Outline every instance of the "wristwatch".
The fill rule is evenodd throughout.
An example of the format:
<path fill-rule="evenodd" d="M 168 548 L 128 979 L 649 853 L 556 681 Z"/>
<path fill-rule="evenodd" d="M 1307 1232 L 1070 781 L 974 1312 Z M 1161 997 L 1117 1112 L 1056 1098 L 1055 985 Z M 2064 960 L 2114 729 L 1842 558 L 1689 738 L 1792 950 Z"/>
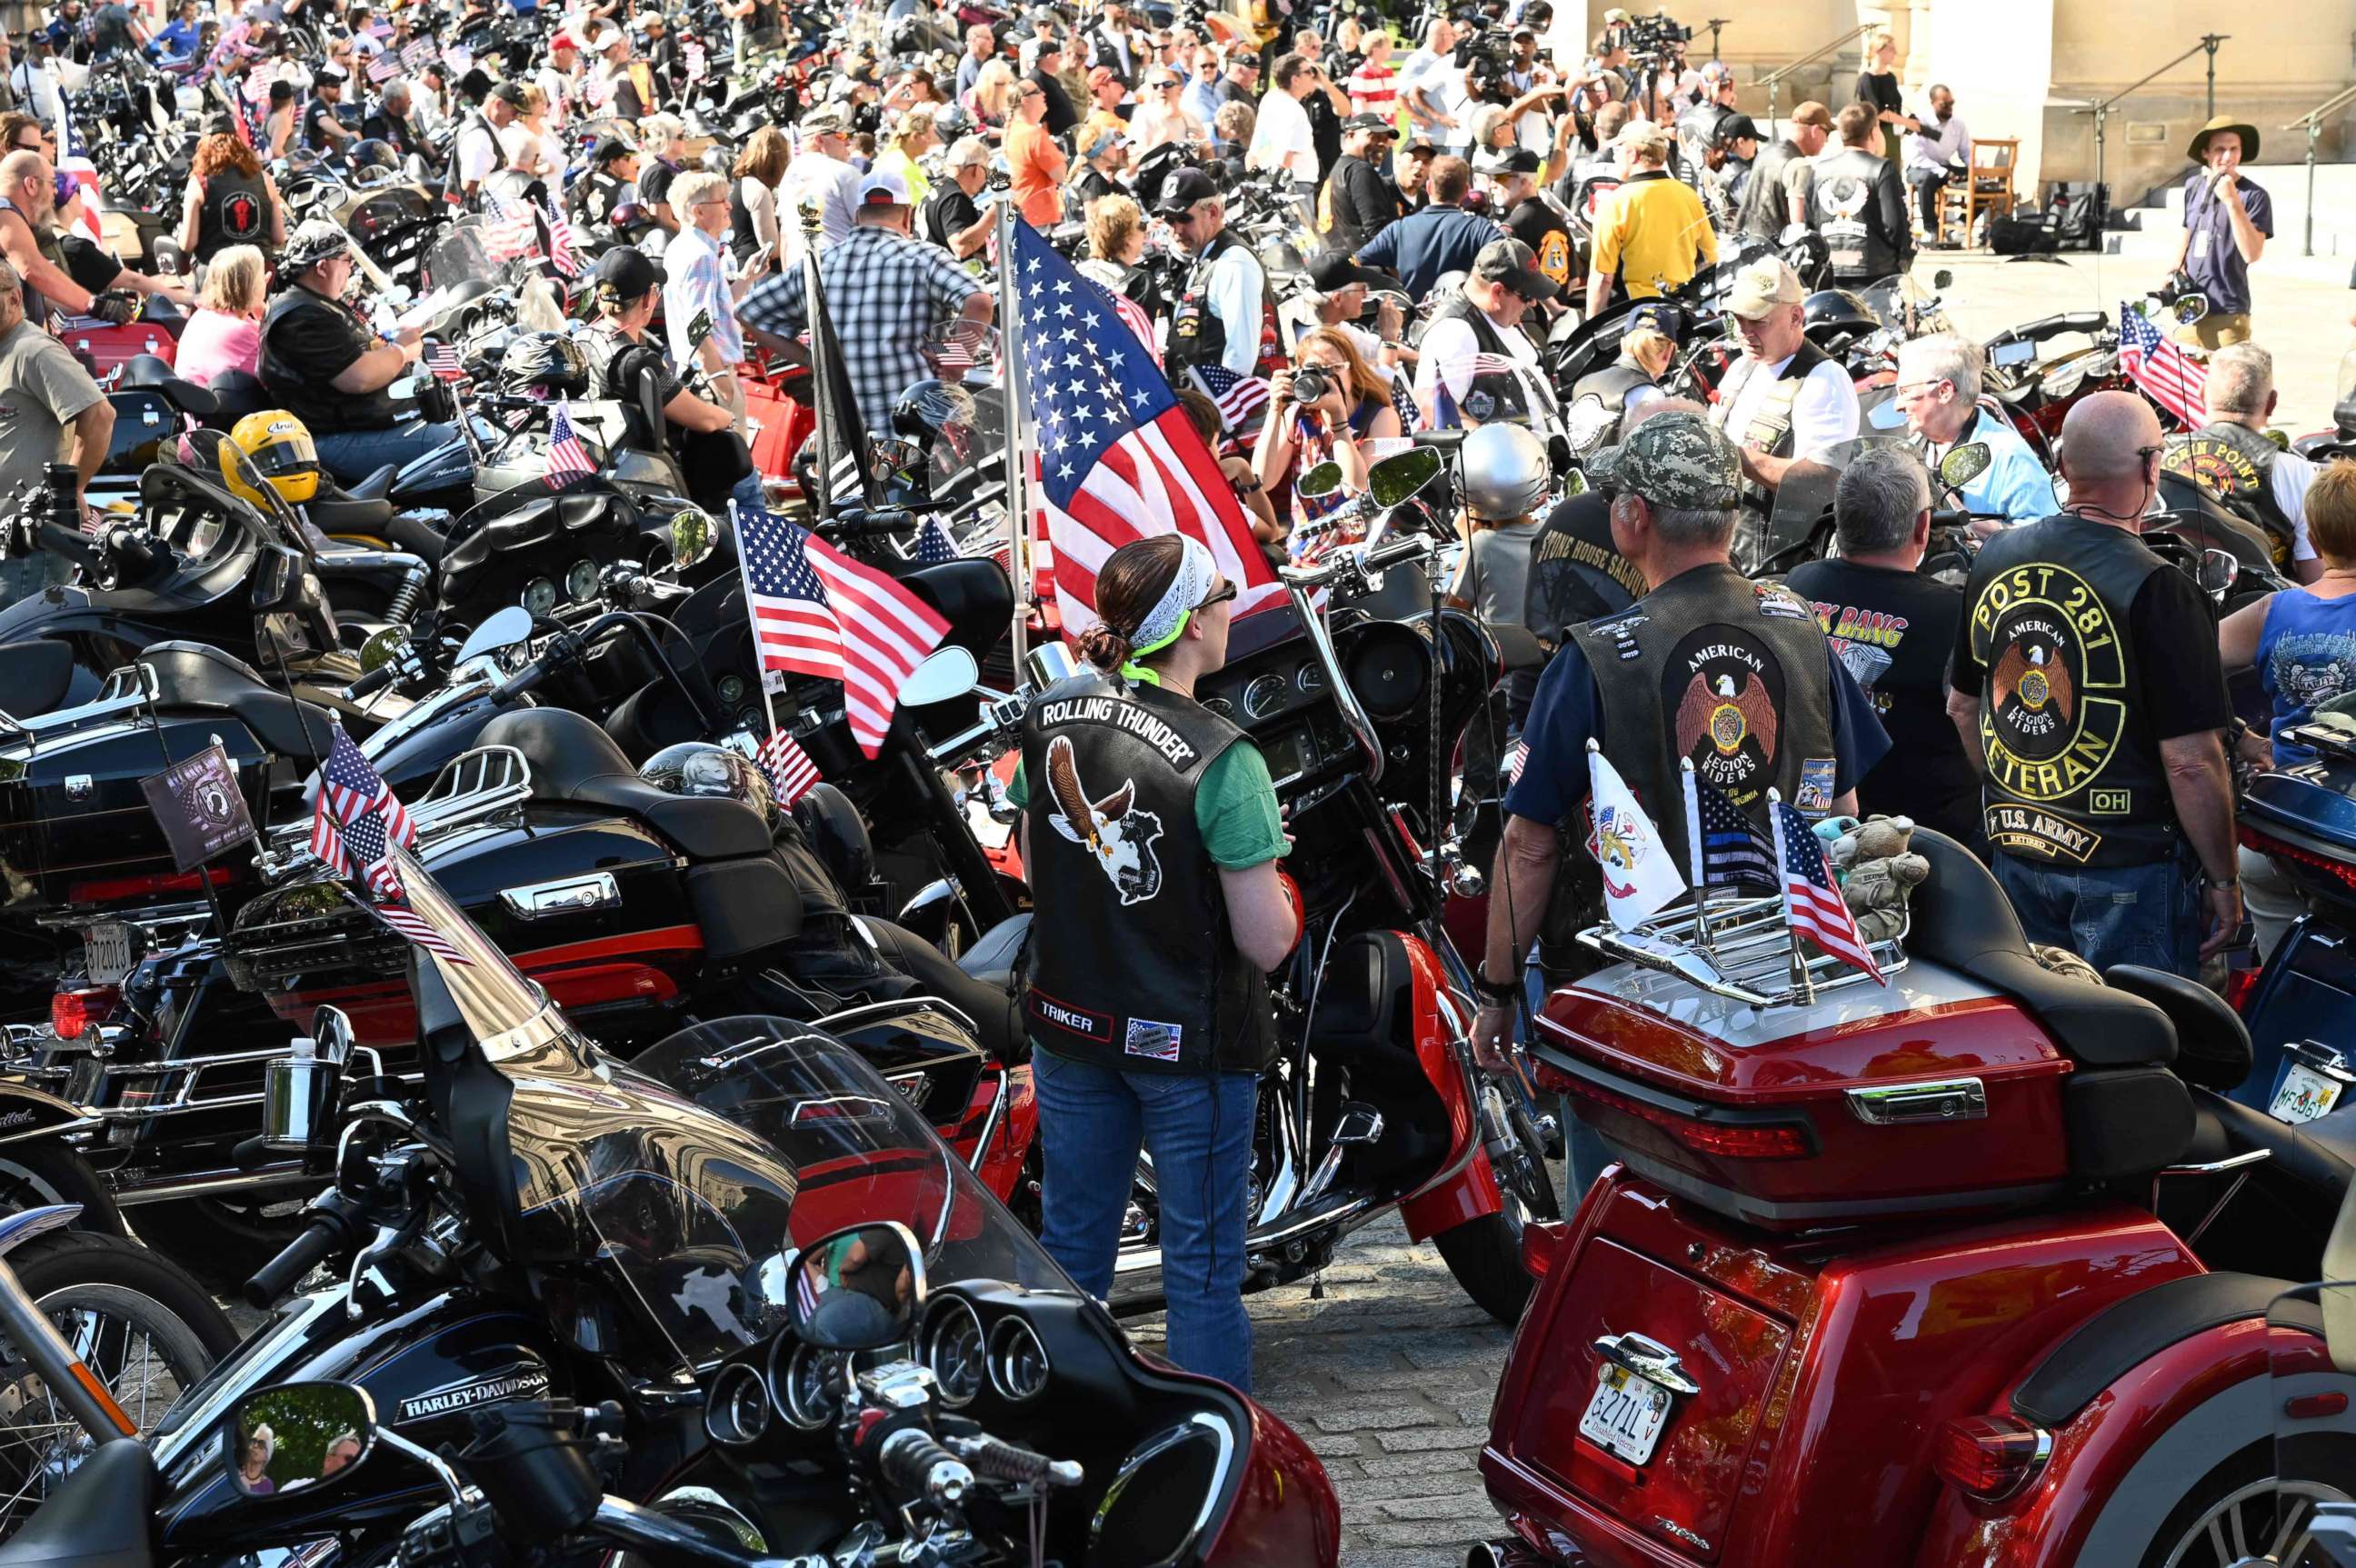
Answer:
<path fill-rule="evenodd" d="M 1476 998 L 1485 1006 L 1511 1006 L 1520 998 L 1520 989 L 1514 983 L 1493 983 L 1482 972 L 1479 966 L 1474 966 L 1472 976 L 1472 987 Z"/>

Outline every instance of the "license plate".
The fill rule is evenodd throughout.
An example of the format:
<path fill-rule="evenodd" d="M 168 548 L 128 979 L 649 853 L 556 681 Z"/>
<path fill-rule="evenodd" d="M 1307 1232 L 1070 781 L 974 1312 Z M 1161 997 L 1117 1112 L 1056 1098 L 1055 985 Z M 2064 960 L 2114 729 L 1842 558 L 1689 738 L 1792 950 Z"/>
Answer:
<path fill-rule="evenodd" d="M 2295 1124 L 2316 1120 L 2332 1111 L 2343 1090 L 2341 1081 L 2294 1062 L 2270 1104 L 2270 1114 L 2279 1121 Z"/>
<path fill-rule="evenodd" d="M 84 932 L 85 969 L 90 982 L 99 985 L 115 984 L 129 973 L 134 963 L 131 927 L 119 922 L 108 922 L 86 928 Z"/>
<path fill-rule="evenodd" d="M 1580 1435 L 1633 1465 L 1642 1466 L 1649 1462 L 1666 1423 L 1673 1399 L 1671 1391 L 1613 1364 L 1602 1366 L 1597 1386 L 1580 1424 Z"/>

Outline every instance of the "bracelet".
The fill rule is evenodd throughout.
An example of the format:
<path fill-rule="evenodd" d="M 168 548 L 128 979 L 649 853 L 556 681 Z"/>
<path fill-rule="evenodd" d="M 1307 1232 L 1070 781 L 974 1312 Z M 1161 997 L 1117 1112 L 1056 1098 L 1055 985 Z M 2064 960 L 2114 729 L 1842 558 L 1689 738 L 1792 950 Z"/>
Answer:
<path fill-rule="evenodd" d="M 1510 1006 L 1517 1001 L 1520 993 L 1517 986 L 1511 983 L 1491 982 L 1476 965 L 1472 972 L 1472 985 L 1475 997 L 1485 1006 Z"/>

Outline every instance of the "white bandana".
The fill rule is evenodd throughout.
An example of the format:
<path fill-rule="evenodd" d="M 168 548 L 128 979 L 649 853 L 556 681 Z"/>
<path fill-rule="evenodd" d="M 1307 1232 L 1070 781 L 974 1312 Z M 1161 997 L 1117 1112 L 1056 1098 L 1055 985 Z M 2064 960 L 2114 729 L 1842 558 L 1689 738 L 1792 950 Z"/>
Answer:
<path fill-rule="evenodd" d="M 1128 639 L 1131 646 L 1130 662 L 1167 647 L 1180 638 L 1191 612 L 1207 596 L 1217 575 L 1216 562 L 1206 546 L 1191 536 L 1178 533 L 1183 548 L 1181 566 L 1163 595 Z"/>

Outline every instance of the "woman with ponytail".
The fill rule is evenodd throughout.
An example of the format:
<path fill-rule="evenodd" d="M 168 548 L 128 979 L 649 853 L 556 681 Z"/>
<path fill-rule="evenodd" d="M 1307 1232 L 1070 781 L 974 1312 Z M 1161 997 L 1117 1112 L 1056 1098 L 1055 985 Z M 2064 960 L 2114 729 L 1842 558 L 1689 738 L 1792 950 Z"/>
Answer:
<path fill-rule="evenodd" d="M 1096 575 L 1097 624 L 1075 639 L 1087 669 L 1037 696 L 1024 717 L 1023 759 L 1009 793 L 1023 811 L 1023 853 L 1035 899 L 1024 1002 L 1044 1156 L 1042 1242 L 1084 1291 L 1108 1297 L 1141 1147 L 1153 1155 L 1170 1358 L 1183 1368 L 1250 1388 L 1250 1329 L 1242 1302 L 1247 1184 L 1258 1079 L 1278 1047 L 1266 974 L 1283 962 L 1300 936 L 1299 897 L 1277 865 L 1288 847 L 1267 763 L 1239 729 L 1196 702 L 1197 683 L 1224 665 L 1235 590 L 1203 543 L 1173 532 L 1130 542 L 1113 553 Z"/>

